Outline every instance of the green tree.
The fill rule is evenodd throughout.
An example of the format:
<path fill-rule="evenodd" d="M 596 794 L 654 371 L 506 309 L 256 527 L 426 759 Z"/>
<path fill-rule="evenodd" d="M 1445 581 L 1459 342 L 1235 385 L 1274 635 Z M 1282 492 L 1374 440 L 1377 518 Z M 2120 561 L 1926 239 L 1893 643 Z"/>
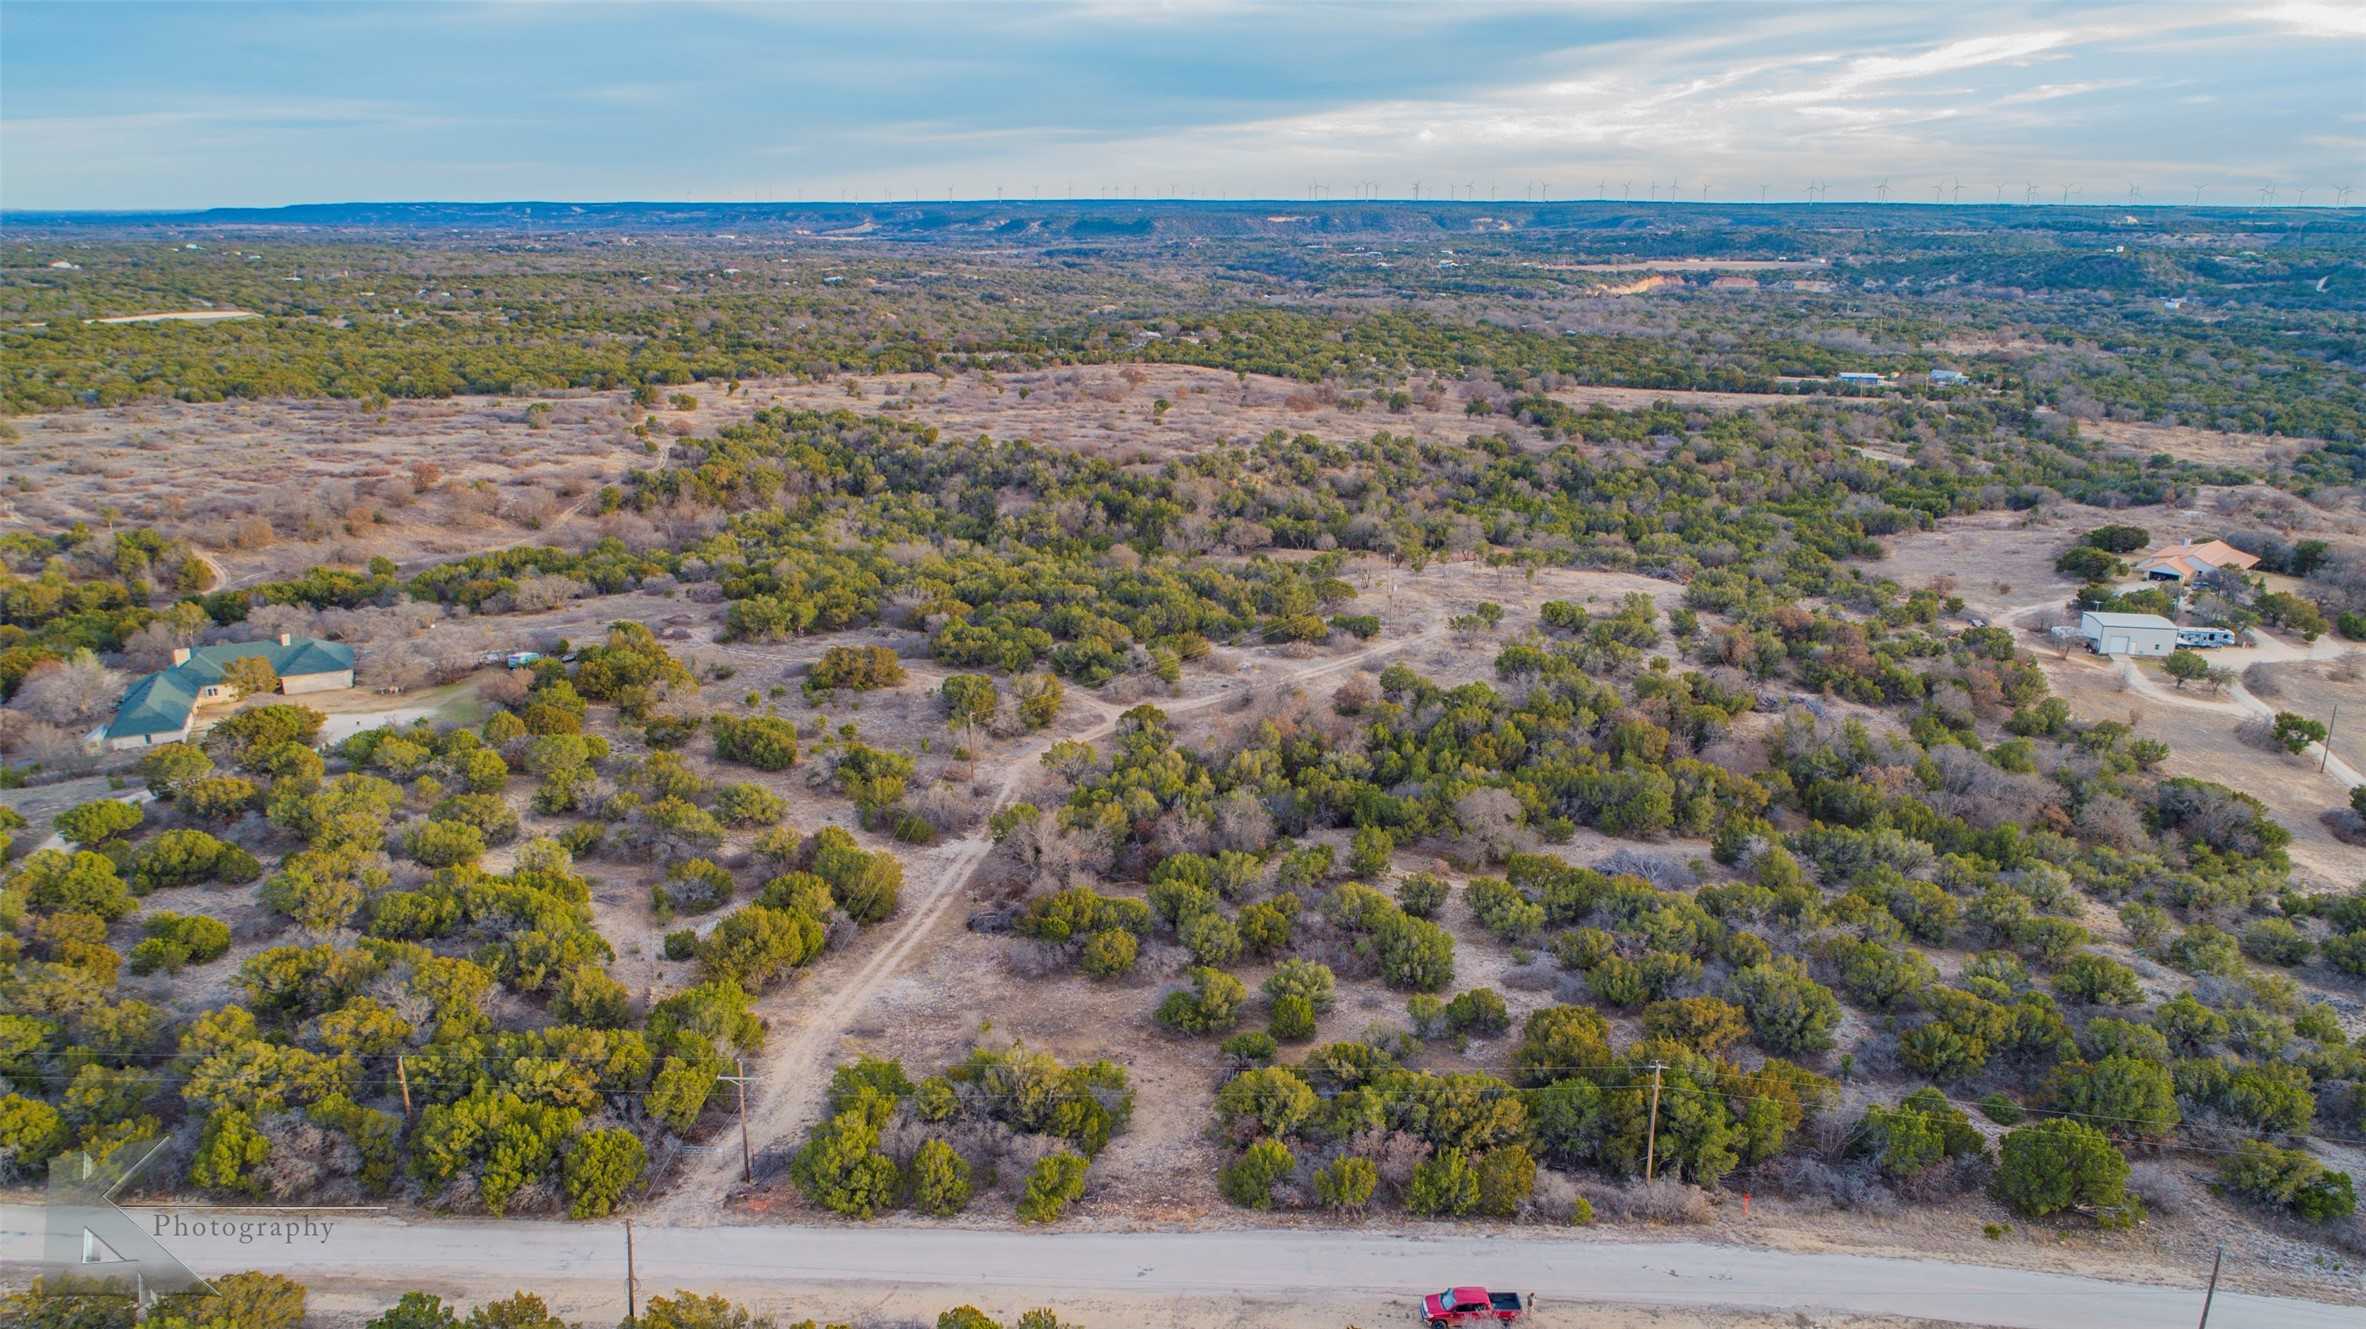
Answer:
<path fill-rule="evenodd" d="M 200 748 L 185 742 L 175 742 L 149 749 L 142 754 L 135 768 L 139 777 L 153 795 L 163 799 L 173 798 L 187 785 L 214 773 L 214 763 Z"/>
<path fill-rule="evenodd" d="M 277 692 L 280 686 L 280 678 L 267 656 L 255 655 L 234 659 L 223 667 L 222 681 L 238 698 Z"/>
<path fill-rule="evenodd" d="M 1029 1176 L 1017 1208 L 1018 1217 L 1026 1223 L 1045 1224 L 1057 1221 L 1065 1212 L 1067 1207 L 1082 1195 L 1089 1163 L 1081 1155 L 1059 1150 L 1039 1160 Z"/>
<path fill-rule="evenodd" d="M 1086 938 L 1081 950 L 1080 965 L 1087 974 L 1097 978 L 1115 978 L 1130 972 L 1137 960 L 1138 942 L 1132 933 L 1121 928 L 1109 928 L 1096 931 Z"/>
<path fill-rule="evenodd" d="M 1778 1055 L 1793 1056 L 1830 1049 L 1840 1015 L 1839 1004 L 1830 991 L 1787 962 L 1752 965 L 1734 974 L 1729 994 L 1745 1013 L 1756 1041 Z"/>
<path fill-rule="evenodd" d="M 59 835 L 77 847 L 92 848 L 137 829 L 144 820 L 143 809 L 136 805 L 110 798 L 83 803 L 58 814 L 52 823 Z"/>
<path fill-rule="evenodd" d="M 565 1154 L 563 1176 L 570 1217 L 578 1219 L 604 1217 L 614 1212 L 625 1197 L 640 1181 L 648 1158 L 641 1140 L 630 1131 L 609 1127 L 579 1135 Z"/>
<path fill-rule="evenodd" d="M 2180 648 L 2172 652 L 2163 662 L 2164 669 L 2180 689 L 2188 682 L 2199 681 L 2207 677 L 2211 667 L 2208 660 L 2198 652 Z"/>
<path fill-rule="evenodd" d="M 2025 1217 L 2042 1217 L 2072 1208 L 2091 1214 L 2106 1226 L 2123 1226 L 2141 1218 L 2141 1207 L 2125 1190 L 2129 1164 L 2102 1131 L 2070 1118 L 2051 1118 L 2007 1132 L 2002 1141 L 1994 1187 L 2000 1199 Z"/>
<path fill-rule="evenodd" d="M 1221 1171 L 1220 1187 L 1227 1199 L 1239 1207 L 1261 1210 L 1272 1208 L 1274 1187 L 1289 1176 L 1296 1163 L 1291 1153 L 1283 1143 L 1269 1136 L 1255 1141 Z"/>
<path fill-rule="evenodd" d="M 1416 1166 L 1407 1187 L 1405 1201 L 1408 1211 L 1422 1217 L 1456 1217 L 1468 1215 L 1479 1207 L 1481 1196 L 1480 1173 L 1465 1151 L 1459 1148 L 1450 1147 L 1440 1150 Z"/>
<path fill-rule="evenodd" d="M 915 1153 L 909 1171 L 913 1205 L 921 1213 L 938 1217 L 949 1217 L 962 1211 L 968 1203 L 971 1192 L 971 1166 L 944 1140 L 932 1138 L 925 1141 Z"/>
<path fill-rule="evenodd" d="M 1379 1180 L 1377 1167 L 1371 1160 L 1352 1155 L 1343 1155 L 1315 1172 L 1316 1199 L 1326 1209 L 1346 1215 L 1360 1215 L 1369 1205 Z"/>
<path fill-rule="evenodd" d="M 2280 1148 L 2265 1141 L 2244 1139 L 2221 1163 L 2220 1178 L 2231 1191 L 2259 1202 L 2285 1208 L 2309 1222 L 2322 1223 L 2350 1216 L 2357 1206 L 2350 1174 L 2329 1169 L 2305 1152 Z"/>
<path fill-rule="evenodd" d="M 947 709 L 947 723 L 950 728 L 974 730 L 990 725 L 1000 706 L 1000 693 L 992 679 L 981 674 L 952 674 L 940 686 L 940 695 Z"/>
<path fill-rule="evenodd" d="M 1170 993 L 1157 1008 L 1157 1019 L 1170 1027 L 1186 1033 L 1203 1034 L 1229 1031 L 1238 1024 L 1242 1004 L 1246 999 L 1246 988 L 1236 977 L 1215 968 L 1200 966 L 1192 970 L 1193 989 Z"/>
<path fill-rule="evenodd" d="M 772 1329 L 773 1321 L 719 1296 L 677 1291 L 672 1297 L 651 1297 L 640 1317 L 632 1323 L 635 1329 Z"/>
<path fill-rule="evenodd" d="M 202 1189 L 259 1198 L 264 1186 L 258 1172 L 270 1155 L 270 1143 L 255 1127 L 251 1114 L 236 1107 L 219 1108 L 209 1117 L 191 1163 L 190 1181 Z"/>
<path fill-rule="evenodd" d="M 2271 729 L 2271 737 L 2290 754 L 2299 754 L 2315 743 L 2322 742 L 2329 732 L 2323 723 L 2288 711 L 2280 711 L 2275 715 Z"/>

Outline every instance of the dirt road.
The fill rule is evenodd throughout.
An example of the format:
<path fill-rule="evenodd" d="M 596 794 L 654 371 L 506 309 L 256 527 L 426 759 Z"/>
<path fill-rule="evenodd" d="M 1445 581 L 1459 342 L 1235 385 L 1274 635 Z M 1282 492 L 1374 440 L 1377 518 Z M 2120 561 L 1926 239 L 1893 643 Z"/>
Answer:
<path fill-rule="evenodd" d="M 2278 710 L 2254 695 L 2239 681 L 2228 684 L 2221 700 L 2163 687 L 2142 670 L 2134 657 L 2121 657 L 2119 671 L 2134 693 L 2158 703 L 2226 712 L 2238 722 L 2244 715 L 2272 722 Z M 2323 763 L 2322 771 L 2345 791 L 2366 782 L 2366 777 L 2342 758 L 2329 754 L 2321 743 L 2311 743 L 2300 756 L 2315 756 Z M 2333 658 L 2312 649 L 2306 652 L 2276 644 L 2279 649 L 2252 651 L 2242 663 Z"/>
<path fill-rule="evenodd" d="M 805 986 L 815 989 L 794 1032 L 771 1043 L 752 1068 L 748 1132 L 766 1145 L 794 1139 L 819 1112 L 836 1046 L 870 1003 L 949 910 L 966 898 L 966 888 L 994 845 L 983 817 L 976 829 L 933 850 L 926 876 L 906 895 L 889 937 L 850 974 L 814 974 Z M 648 1210 L 653 1221 L 692 1223 L 722 1218 L 725 1198 L 739 1182 L 742 1162 L 738 1149 L 723 1147 L 690 1154 Z M 1199 697 L 1158 704 L 1171 715 L 1237 702 L 1243 694 L 1302 685 L 1435 640 L 1435 632 L 1370 646 L 1347 655 L 1310 661 L 1270 678 L 1237 683 Z M 1038 771 L 1041 755 L 1062 738 L 1092 743 L 1113 733 L 1124 708 L 1087 696 L 1079 699 L 1102 714 L 1089 730 L 1039 737 L 1012 753 L 986 814 L 1010 805 Z"/>
<path fill-rule="evenodd" d="M 2199 1316 L 2200 1288 L 2130 1284 L 2044 1272 L 1871 1256 L 1788 1252 L 1701 1243 L 1626 1243 L 1560 1235 L 1295 1230 L 1105 1233 L 893 1227 L 683 1226 L 636 1224 L 636 1259 L 643 1296 L 687 1287 L 761 1303 L 804 1292 L 806 1310 L 859 1306 L 887 1290 L 940 1287 L 945 1301 L 1023 1291 L 1033 1304 L 1097 1306 L 1095 1325 L 1129 1322 L 1107 1317 L 1177 1296 L 1274 1297 L 1338 1307 L 1330 1323 L 1411 1323 L 1412 1296 L 1451 1283 L 1481 1283 L 1540 1297 L 1539 1328 L 1609 1321 L 1577 1315 L 1583 1305 L 1732 1308 L 1783 1315 L 1856 1314 L 1914 1317 L 2015 1329 L 2088 1329 L 2101 1325 L 2178 1325 Z M 524 1288 L 575 1299 L 613 1295 L 622 1318 L 623 1229 L 548 1221 L 428 1221 L 338 1215 L 327 1238 L 241 1242 L 237 1232 L 177 1235 L 169 1218 L 236 1219 L 230 1210 L 133 1210 L 172 1253 L 202 1276 L 261 1267 L 327 1290 L 361 1283 L 381 1292 L 415 1286 L 475 1300 Z M 2211 1314 L 2212 1329 L 2355 1329 L 2361 1309 L 2220 1290 Z M 24 1250 L 34 1211 L 9 1210 L 9 1249 Z M 1269 1323 L 1227 1317 L 1207 1323 Z"/>

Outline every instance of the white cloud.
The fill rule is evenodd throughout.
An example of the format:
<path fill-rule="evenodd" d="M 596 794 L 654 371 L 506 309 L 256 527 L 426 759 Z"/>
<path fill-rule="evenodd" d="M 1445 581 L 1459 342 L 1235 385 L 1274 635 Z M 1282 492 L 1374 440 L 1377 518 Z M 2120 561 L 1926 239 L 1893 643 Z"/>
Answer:
<path fill-rule="evenodd" d="M 2354 0 L 2281 0 L 2253 11 L 2252 16 L 2265 22 L 2310 36 L 2337 38 L 2366 38 L 2366 5 Z"/>

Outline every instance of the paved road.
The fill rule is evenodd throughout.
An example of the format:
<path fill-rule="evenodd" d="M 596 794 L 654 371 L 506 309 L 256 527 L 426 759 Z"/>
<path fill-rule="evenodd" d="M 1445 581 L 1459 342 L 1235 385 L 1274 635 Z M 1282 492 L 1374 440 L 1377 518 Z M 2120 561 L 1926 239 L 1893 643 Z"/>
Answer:
<path fill-rule="evenodd" d="M 1794 1253 L 1699 1243 L 1631 1243 L 1536 1235 L 1419 1235 L 1282 1229 L 1193 1233 L 1083 1233 L 769 1225 L 635 1226 L 640 1282 L 646 1293 L 686 1288 L 750 1294 L 827 1285 L 854 1295 L 888 1286 L 945 1288 L 951 1294 L 1009 1288 L 1059 1295 L 1403 1295 L 1460 1281 L 1534 1293 L 1550 1308 L 1554 1301 L 1918 1317 L 2019 1329 L 2184 1326 L 2200 1314 L 2200 1289 L 2137 1285 L 2044 1272 L 1870 1256 Z M 344 1278 L 384 1288 L 410 1282 L 482 1296 L 622 1279 L 622 1226 L 526 1221 L 408 1221 L 380 1216 L 321 1215 L 337 1220 L 327 1239 L 239 1241 L 238 1235 L 162 1236 L 164 1246 L 202 1276 L 260 1267 L 327 1288 Z M 2359 1329 L 2366 1309 L 2221 1291 L 2211 1317 L 2212 1329 Z M 14 1207 L 6 1223 L 11 1250 L 18 1250 L 30 1211 Z M 183 1218 L 271 1218 L 271 1214 L 185 1209 Z M 131 1211 L 152 1228 L 158 1210 Z"/>

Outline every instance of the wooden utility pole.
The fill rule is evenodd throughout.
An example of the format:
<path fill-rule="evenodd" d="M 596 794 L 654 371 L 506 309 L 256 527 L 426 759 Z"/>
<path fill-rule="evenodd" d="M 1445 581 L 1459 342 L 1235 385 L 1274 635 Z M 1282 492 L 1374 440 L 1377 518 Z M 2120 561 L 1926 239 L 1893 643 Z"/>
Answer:
<path fill-rule="evenodd" d="M 406 1119 L 412 1114 L 412 1106 L 410 1092 L 408 1088 L 405 1058 L 398 1054 L 397 1061 L 398 1084 L 403 1105 L 404 1114 Z"/>
<path fill-rule="evenodd" d="M 2208 1284 L 2198 1329 L 2206 1329 L 2223 1259 L 2223 1245 L 2217 1248 L 2214 1258 L 2212 1273 Z"/>
<path fill-rule="evenodd" d="M 2321 744 L 2320 774 L 2325 771 L 2331 754 L 2331 743 L 2335 727 L 2338 723 L 2339 705 L 2335 703 L 2328 722 L 2327 733 Z"/>
<path fill-rule="evenodd" d="M 1649 1121 L 1647 1129 L 1647 1151 L 1646 1180 L 1648 1184 L 1653 1178 L 1656 1160 L 1656 1120 L 1661 1093 L 1662 1073 L 1666 1067 L 1664 1063 L 1655 1062 L 1650 1064 L 1654 1077 L 1652 1087 Z"/>
<path fill-rule="evenodd" d="M 735 1059 L 735 1075 L 717 1077 L 722 1081 L 734 1083 L 737 1093 L 737 1103 L 743 1158 L 743 1182 L 752 1183 L 752 1150 L 750 1144 L 747 1116 L 747 1088 L 748 1078 L 745 1073 L 744 1059 Z"/>
<path fill-rule="evenodd" d="M 627 1260 L 628 1325 L 637 1321 L 637 1273 L 635 1261 L 634 1239 L 632 1218 L 627 1217 L 624 1222 Z"/>

